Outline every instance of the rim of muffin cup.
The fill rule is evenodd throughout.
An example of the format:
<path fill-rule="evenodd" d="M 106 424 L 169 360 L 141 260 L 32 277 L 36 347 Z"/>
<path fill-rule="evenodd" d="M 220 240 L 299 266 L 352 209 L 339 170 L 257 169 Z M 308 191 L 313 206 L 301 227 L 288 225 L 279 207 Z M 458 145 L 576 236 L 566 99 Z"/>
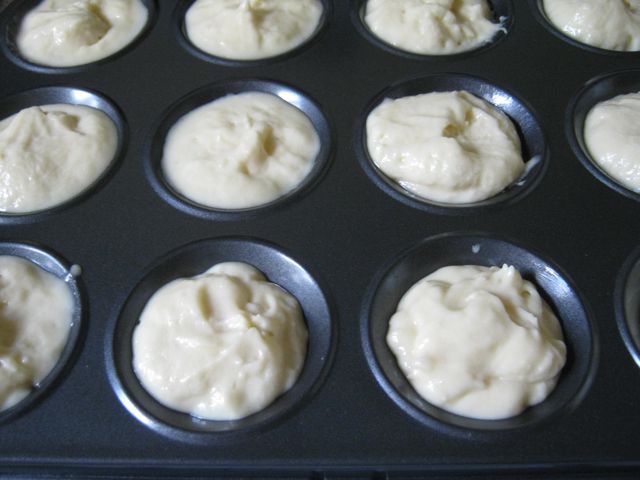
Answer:
<path fill-rule="evenodd" d="M 614 290 L 616 319 L 621 336 L 630 355 L 639 368 L 640 366 L 640 247 L 637 247 L 631 254 L 624 263 L 618 276 Z"/>
<path fill-rule="evenodd" d="M 173 14 L 173 23 L 175 30 L 175 35 L 182 47 L 195 57 L 206 62 L 232 67 L 257 67 L 288 60 L 299 55 L 315 44 L 323 35 L 326 30 L 331 18 L 333 14 L 333 3 L 329 0 L 320 0 L 323 6 L 323 10 L 317 26 L 313 33 L 299 45 L 285 52 L 264 58 L 243 60 L 223 57 L 214 55 L 203 50 L 194 44 L 189 38 L 186 31 L 185 19 L 186 13 L 196 0 L 188 0 L 183 2 L 179 2 L 175 8 Z"/>
<path fill-rule="evenodd" d="M 115 154 L 105 169 L 96 179 L 77 195 L 58 204 L 29 212 L 0 212 L 0 224 L 21 223 L 26 223 L 43 219 L 81 203 L 104 187 L 108 181 L 115 173 L 122 161 L 128 141 L 128 125 L 120 108 L 111 100 L 101 93 L 89 89 L 71 86 L 48 86 L 28 90 L 0 99 L 0 121 L 28 107 L 56 104 L 64 104 L 91 107 L 105 114 L 113 123 L 118 138 Z"/>
<path fill-rule="evenodd" d="M 131 290 L 110 323 L 105 346 L 107 373 L 114 392 L 127 411 L 142 424 L 159 434 L 192 443 L 215 443 L 228 440 L 235 440 L 269 428 L 294 416 L 320 389 L 331 367 L 337 343 L 337 329 L 335 308 L 324 282 L 316 272 L 277 245 L 253 237 L 232 236 L 199 240 L 177 248 L 153 262 Z M 301 306 L 308 333 L 307 353 L 301 372 L 294 385 L 262 410 L 237 420 L 208 420 L 181 412 L 164 405 L 147 392 L 134 372 L 132 337 L 141 313 L 150 297 L 161 287 L 172 280 L 201 274 L 215 264 L 228 261 L 249 263 L 262 272 L 269 282 L 277 284 L 295 297 Z"/>
<path fill-rule="evenodd" d="M 378 271 L 368 288 L 361 308 L 361 338 L 365 356 L 372 372 L 379 385 L 402 411 L 425 426 L 447 434 L 470 436 L 500 434 L 519 432 L 567 414 L 576 408 L 587 394 L 594 379 L 599 359 L 598 333 L 591 309 L 569 276 L 553 262 L 536 251 L 517 242 L 495 234 L 480 232 L 452 232 L 426 238 L 398 254 Z M 553 310 L 561 324 L 567 351 L 567 361 L 554 388 L 545 400 L 512 417 L 493 420 L 472 418 L 453 413 L 432 404 L 420 396 L 406 378 L 386 342 L 389 321 L 402 297 L 410 287 L 427 275 L 442 267 L 456 265 L 502 266 L 504 263 L 518 268 L 524 279 L 533 282 L 541 296 Z"/>
<path fill-rule="evenodd" d="M 95 66 L 108 63 L 128 53 L 137 47 L 147 36 L 153 28 L 158 16 L 157 0 L 141 0 L 148 12 L 147 22 L 143 28 L 133 40 L 121 49 L 104 58 L 84 64 L 69 66 L 51 66 L 39 64 L 22 56 L 16 43 L 16 39 L 20 25 L 25 15 L 44 0 L 13 1 L 5 10 L 0 13 L 0 31 L 2 35 L 0 47 L 7 57 L 15 64 L 21 68 L 44 74 L 71 74 L 85 71 Z"/>
<path fill-rule="evenodd" d="M 545 134 L 531 106 L 524 100 L 510 91 L 480 77 L 458 73 L 437 73 L 398 82 L 386 88 L 371 100 L 361 115 L 355 128 L 354 147 L 362 168 L 373 183 L 391 197 L 411 207 L 432 213 L 455 215 L 475 214 L 483 211 L 505 207 L 521 200 L 534 190 L 542 179 L 547 170 L 549 162 L 549 152 Z M 377 167 L 370 156 L 367 145 L 366 122 L 372 111 L 388 98 L 394 99 L 436 92 L 450 92 L 464 90 L 485 101 L 506 115 L 512 122 L 519 136 L 523 160 L 527 162 L 522 175 L 499 193 L 487 199 L 471 203 L 447 203 L 426 199 L 406 190 Z"/>
<path fill-rule="evenodd" d="M 80 274 L 72 271 L 76 265 L 72 265 L 56 253 L 49 249 L 32 242 L 14 241 L 1 241 L 0 246 L 0 255 L 16 256 L 29 261 L 59 279 L 65 282 L 71 294 L 73 301 L 71 323 L 66 342 L 59 357 L 51 370 L 41 381 L 37 383 L 28 395 L 10 408 L 0 411 L 0 425 L 10 421 L 34 408 L 47 396 L 53 394 L 60 383 L 62 383 L 70 370 L 76 358 L 81 347 L 81 343 L 86 329 L 84 325 L 86 321 L 85 315 L 86 307 L 84 291 L 78 278 Z"/>
<path fill-rule="evenodd" d="M 635 192 L 623 185 L 609 174 L 593 160 L 586 145 L 584 134 L 584 126 L 586 117 L 592 108 L 597 104 L 623 94 L 636 93 L 640 92 L 640 69 L 629 69 L 620 71 L 605 73 L 589 80 L 571 99 L 566 114 L 566 135 L 574 153 L 585 168 L 598 180 L 616 192 L 636 201 L 640 201 L 640 192 Z"/>
<path fill-rule="evenodd" d="M 411 60 L 426 61 L 431 61 L 444 60 L 449 61 L 454 58 L 462 58 L 482 53 L 494 47 L 502 42 L 509 34 L 513 26 L 514 18 L 512 0 L 487 0 L 491 8 L 493 15 L 493 19 L 500 22 L 500 27 L 491 39 L 486 42 L 467 50 L 451 53 L 439 54 L 425 53 L 425 54 L 407 51 L 393 45 L 382 39 L 372 32 L 364 20 L 366 5 L 369 0 L 356 0 L 352 1 L 350 13 L 352 22 L 359 34 L 372 44 L 378 48 L 389 53 Z"/>
<path fill-rule="evenodd" d="M 634 51 L 629 51 L 611 50 L 587 44 L 580 41 L 564 33 L 560 30 L 552 23 L 544 9 L 543 4 L 543 0 L 528 0 L 533 15 L 540 24 L 550 33 L 557 38 L 574 47 L 593 53 L 618 57 L 632 57 L 640 54 L 640 50 Z"/>
<path fill-rule="evenodd" d="M 175 102 L 161 115 L 160 120 L 153 126 L 153 133 L 145 148 L 144 165 L 146 175 L 154 190 L 165 202 L 184 213 L 204 219 L 215 220 L 234 220 L 253 217 L 277 210 L 299 199 L 310 192 L 324 177 L 333 159 L 334 153 L 333 128 L 322 108 L 306 93 L 296 88 L 283 83 L 264 79 L 237 79 L 218 82 L 207 85 L 189 93 Z M 189 198 L 176 190 L 165 177 L 162 167 L 163 150 L 166 138 L 172 127 L 185 115 L 197 108 L 231 94 L 251 93 L 250 92 L 268 93 L 278 97 L 299 110 L 310 120 L 319 138 L 320 148 L 311 169 L 300 183 L 289 191 L 269 202 L 251 207 L 232 209 L 217 208 L 203 205 Z"/>

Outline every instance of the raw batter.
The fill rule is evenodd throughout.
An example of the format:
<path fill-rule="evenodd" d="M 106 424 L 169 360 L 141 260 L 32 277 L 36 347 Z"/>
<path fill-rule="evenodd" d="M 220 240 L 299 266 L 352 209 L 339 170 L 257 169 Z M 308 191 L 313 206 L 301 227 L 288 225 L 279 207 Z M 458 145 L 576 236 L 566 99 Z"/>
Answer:
<path fill-rule="evenodd" d="M 319 138 L 311 121 L 299 110 L 275 95 L 258 92 L 249 92 L 224 97 L 202 106 L 183 116 L 171 129 L 166 139 L 162 167 L 165 177 L 175 190 L 196 203 L 212 208 L 229 209 L 251 208 L 271 202 L 297 187 L 311 170 L 320 148 Z"/>
<path fill-rule="evenodd" d="M 619 51 L 640 51 L 640 0 L 543 0 L 543 9 L 551 23 L 564 34 L 579 42 L 603 49 Z"/>
<path fill-rule="evenodd" d="M 585 119 L 584 138 L 591 157 L 608 175 L 627 188 L 640 194 L 640 92 L 618 96 L 599 103 L 592 108 Z"/>
<path fill-rule="evenodd" d="M 10 213 L 29 213 L 53 207 L 65 202 L 83 192 L 99 178 L 111 163 L 116 152 L 118 141 L 117 131 L 111 119 L 101 111 L 89 107 L 66 104 L 55 104 L 27 108 L 12 116 L 0 121 L 0 211 Z"/>
<path fill-rule="evenodd" d="M 456 204 L 477 202 L 494 196 L 519 178 L 526 167 L 521 155 L 521 145 L 516 129 L 507 116 L 487 102 L 464 91 L 430 93 L 396 99 L 387 99 L 374 109 L 367 118 L 366 127 L 368 152 L 376 165 L 382 172 L 409 192 L 427 200 Z"/>
<path fill-rule="evenodd" d="M 185 17 L 185 27 L 187 36 L 194 45 L 205 52 L 221 58 L 239 60 L 254 60 L 272 57 L 291 51 L 306 41 L 315 33 L 323 12 L 322 2 L 318 0 L 197 0 L 188 10 Z"/>
<path fill-rule="evenodd" d="M 387 342 L 403 372 L 419 394 L 434 405 L 463 416 L 485 419 L 497 419 L 515 416 L 529 406 L 542 402 L 555 386 L 566 358 L 566 349 L 558 320 L 532 284 L 522 278 L 516 268 L 505 267 L 453 266 L 442 268 L 424 278 L 411 287 L 403 297 L 390 321 Z"/>
<path fill-rule="evenodd" d="M 55 67 L 67 67 L 81 65 L 101 60 L 123 49 L 137 37 L 147 23 L 148 11 L 141 0 L 44 0 L 23 18 L 17 38 L 17 46 L 22 56 L 33 63 Z"/>
<path fill-rule="evenodd" d="M 385 42 L 401 50 L 424 55 L 440 55 L 453 54 L 474 49 L 491 40 L 501 27 L 499 23 L 494 23 L 492 12 L 487 0 L 367 0 L 364 21 L 373 34 Z"/>
<path fill-rule="evenodd" d="M 172 281 L 158 290 L 146 304 L 133 337 L 134 369 L 143 386 L 160 402 L 169 407 L 198 417 L 215 420 L 228 420 L 242 418 L 263 409 L 293 385 L 301 372 L 305 359 L 308 335 L 299 304 L 293 296 L 275 284 L 269 283 L 262 273 L 249 264 L 230 262 L 216 265 L 199 276 Z"/>
<path fill-rule="evenodd" d="M 27 260 L 13 256 L 0 256 L 0 409 L 4 410 L 16 404 L 27 396 L 36 385 L 44 379 L 56 364 L 66 343 L 72 321 L 73 299 L 70 291 L 66 283 Z"/>

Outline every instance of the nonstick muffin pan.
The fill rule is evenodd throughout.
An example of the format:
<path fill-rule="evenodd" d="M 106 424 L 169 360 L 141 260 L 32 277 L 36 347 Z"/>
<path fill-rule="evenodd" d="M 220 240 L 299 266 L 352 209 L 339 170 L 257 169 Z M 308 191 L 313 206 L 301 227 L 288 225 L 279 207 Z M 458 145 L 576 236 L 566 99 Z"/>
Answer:
<path fill-rule="evenodd" d="M 31 215 L 0 215 L 0 251 L 36 256 L 74 287 L 79 305 L 73 340 L 57 368 L 25 404 L 0 416 L 0 473 L 31 478 L 36 475 L 191 477 L 264 475 L 294 477 L 489 477 L 640 476 L 640 331 L 638 315 L 640 270 L 639 196 L 616 186 L 590 162 L 580 133 L 584 114 L 596 100 L 640 89 L 640 53 L 609 53 L 567 41 L 546 24 L 537 1 L 493 1 L 504 28 L 492 43 L 470 52 L 449 56 L 406 55 L 372 38 L 361 20 L 363 1 L 325 1 L 326 14 L 314 38 L 292 53 L 260 62 L 226 62 L 195 52 L 182 35 L 182 14 L 190 2 L 145 1 L 152 12 L 146 30 L 129 48 L 101 62 L 69 69 L 42 68 L 21 60 L 13 42 L 17 19 L 37 1 L 18 0 L 0 11 L 0 115 L 5 118 L 20 107 L 54 99 L 87 102 L 106 111 L 118 126 L 121 151 L 106 175 L 80 197 L 56 209 Z M 443 412 L 419 399 L 398 371 L 383 340 L 386 319 L 407 286 L 441 266 L 468 263 L 487 265 L 514 264 L 536 284 L 561 320 L 568 346 L 568 364 L 549 399 L 514 418 L 497 422 L 470 420 Z M 248 260 L 299 298 L 310 331 L 309 354 L 299 383 L 264 411 L 237 422 L 205 422 L 162 408 L 144 393 L 132 373 L 130 335 L 143 302 L 161 283 L 202 272 L 217 262 Z M 316 125 L 323 145 L 311 177 L 288 197 L 260 208 L 238 211 L 208 210 L 176 196 L 165 183 L 158 165 L 164 136 L 173 121 L 193 107 L 223 94 L 254 89 L 275 93 L 304 111 Z M 523 177 L 503 193 L 481 204 L 457 206 L 428 203 L 405 194 L 376 170 L 367 153 L 364 124 L 367 113 L 385 97 L 465 88 L 505 111 L 516 124 L 530 166 Z"/>

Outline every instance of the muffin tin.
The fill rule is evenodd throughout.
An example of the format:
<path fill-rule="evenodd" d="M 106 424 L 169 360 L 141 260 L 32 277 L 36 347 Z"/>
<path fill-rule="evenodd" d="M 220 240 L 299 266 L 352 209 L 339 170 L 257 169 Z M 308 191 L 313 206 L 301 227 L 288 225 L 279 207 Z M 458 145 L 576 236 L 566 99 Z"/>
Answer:
<path fill-rule="evenodd" d="M 568 42 L 549 31 L 536 1 L 493 1 L 506 29 L 492 44 L 465 54 L 429 57 L 402 54 L 372 39 L 360 20 L 363 1 L 326 1 L 327 13 L 315 37 L 293 53 L 261 62 L 222 62 L 196 54 L 185 45 L 180 14 L 190 2 L 146 2 L 153 12 L 147 30 L 130 48 L 104 61 L 69 69 L 38 68 L 19 59 L 12 45 L 16 19 L 37 1 L 14 1 L 0 12 L 0 115 L 46 100 L 87 98 L 112 116 L 121 134 L 121 153 L 105 177 L 81 197 L 52 211 L 20 216 L 0 215 L 0 250 L 56 252 L 51 270 L 75 285 L 80 307 L 74 337 L 57 369 L 26 405 L 1 415 L 0 464 L 5 475 L 158 476 L 266 475 L 296 477 L 510 476 L 559 477 L 569 474 L 637 477 L 640 473 L 640 339 L 638 317 L 640 266 L 638 196 L 615 187 L 591 163 L 582 148 L 580 121 L 594 100 L 640 88 L 639 54 L 608 53 Z M 498 422 L 475 421 L 448 414 L 420 400 L 399 373 L 383 340 L 386 319 L 409 284 L 442 265 L 465 263 L 488 265 L 514 264 L 541 289 L 563 324 L 570 358 L 556 390 L 545 402 L 512 419 Z M 160 407 L 138 385 L 130 366 L 130 335 L 142 304 L 155 288 L 170 279 L 194 274 L 225 260 L 248 260 L 300 299 L 310 331 L 309 356 L 299 383 L 266 410 L 237 422 L 202 422 Z M 308 182 L 281 202 L 246 211 L 211 211 L 181 200 L 168 189 L 157 167 L 164 133 L 173 120 L 208 97 L 254 88 L 275 93 L 307 112 L 324 141 L 320 160 Z M 527 158 L 538 158 L 518 184 L 487 203 L 460 207 L 431 204 L 404 195 L 377 171 L 368 158 L 363 134 L 366 115 L 383 97 L 464 87 L 502 108 L 517 124 Z"/>

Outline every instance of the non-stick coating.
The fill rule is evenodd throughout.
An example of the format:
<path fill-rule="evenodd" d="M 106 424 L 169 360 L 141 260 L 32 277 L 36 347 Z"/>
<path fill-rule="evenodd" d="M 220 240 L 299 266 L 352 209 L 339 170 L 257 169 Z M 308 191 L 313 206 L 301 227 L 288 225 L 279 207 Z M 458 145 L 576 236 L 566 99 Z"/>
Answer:
<path fill-rule="evenodd" d="M 640 70 L 640 54 L 611 54 L 578 46 L 550 32 L 535 0 L 496 2 L 508 15 L 506 33 L 492 46 L 452 57 L 418 57 L 398 54 L 371 40 L 359 23 L 361 1 L 334 1 L 325 25 L 314 39 L 299 52 L 259 64 L 237 65 L 205 60 L 184 45 L 175 2 L 157 1 L 149 29 L 130 49 L 108 60 L 62 72 L 29 67 L 4 48 L 0 54 L 0 104 L 16 94 L 51 86 L 93 91 L 117 107 L 127 139 L 117 165 L 95 190 L 51 214 L 0 222 L 0 241 L 34 243 L 83 269 L 78 281 L 85 300 L 83 327 L 74 359 L 34 405 L 0 425 L 0 471 L 4 474 L 69 474 L 174 476 L 267 474 L 304 477 L 409 475 L 532 475 L 543 479 L 568 473 L 640 476 L 640 368 L 638 364 L 638 249 L 640 240 L 639 201 L 610 187 L 593 168 L 586 168 L 573 122 L 581 117 L 585 90 L 596 79 L 625 70 Z M 304 272 L 301 278 L 283 276 L 314 296 L 314 305 L 328 313 L 322 358 L 306 390 L 273 419 L 235 435 L 214 431 L 193 437 L 162 428 L 131 412 L 114 365 L 126 314 L 127 302 L 159 264 L 188 245 L 222 245 L 228 240 L 272 247 L 274 272 Z M 369 342 L 370 309 L 382 300 L 374 293 L 389 271 L 420 270 L 447 260 L 458 263 L 462 257 L 485 264 L 509 261 L 520 265 L 528 278 L 538 283 L 563 317 L 571 354 L 569 368 L 559 384 L 560 405 L 519 424 L 485 428 L 481 424 L 460 422 L 400 399 Z M 287 86 L 314 102 L 326 118 L 326 169 L 305 190 L 277 208 L 268 208 L 258 214 L 229 217 L 190 214 L 158 194 L 149 173 L 158 127 L 173 105 L 197 91 L 238 81 Z M 362 135 L 366 112 L 382 94 L 404 84 L 428 87 L 433 78 L 471 78 L 488 91 L 498 87 L 513 118 L 526 110 L 541 131 L 529 148 L 540 150 L 545 162 L 532 183 L 512 199 L 462 213 L 450 208 L 422 208 L 391 193 L 367 166 Z M 14 3 L 2 11 L 0 42 L 6 42 L 12 12 L 17 12 Z M 466 251 L 477 244 L 487 246 L 473 255 Z M 209 258 L 191 259 L 201 267 Z M 435 247 L 441 255 L 431 259 Z"/>

